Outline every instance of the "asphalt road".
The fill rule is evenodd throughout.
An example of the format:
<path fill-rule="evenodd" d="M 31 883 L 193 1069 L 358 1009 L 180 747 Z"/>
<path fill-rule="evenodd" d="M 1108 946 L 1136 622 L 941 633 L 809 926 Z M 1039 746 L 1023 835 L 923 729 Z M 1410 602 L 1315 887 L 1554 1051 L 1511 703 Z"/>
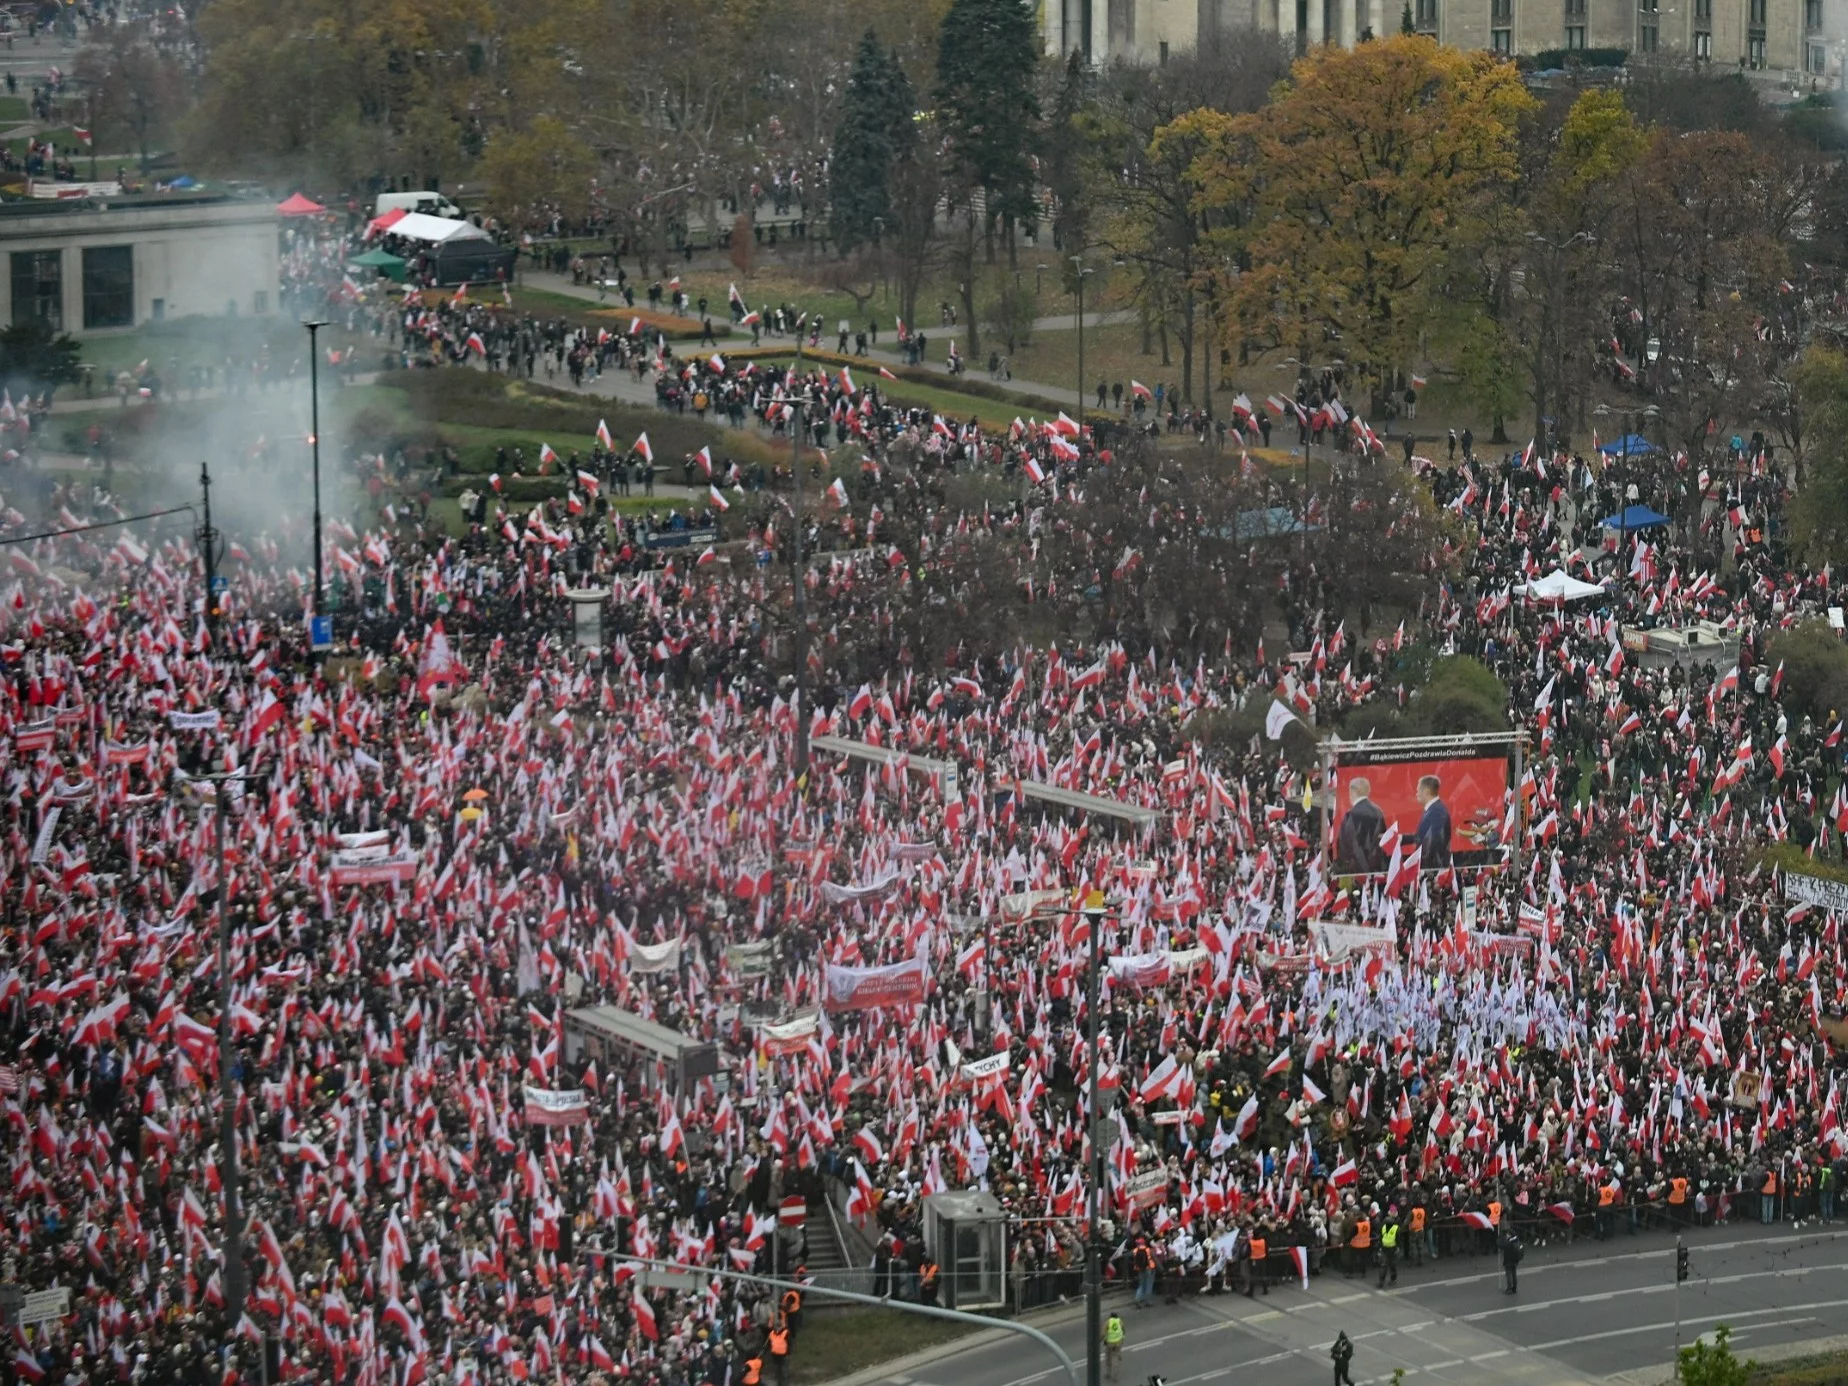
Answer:
<path fill-rule="evenodd" d="M 42 82 L 52 67 L 57 67 L 68 77 L 71 73 L 81 43 L 50 36 L 29 39 L 21 32 L 15 36 L 12 46 L 8 48 L 0 38 L 0 86 L 6 73 L 11 72 L 20 80 L 19 96 L 28 96 L 34 81 Z"/>
<path fill-rule="evenodd" d="M 1258 1386 L 1331 1379 L 1328 1346 L 1343 1329 L 1357 1346 L 1351 1369 L 1356 1383 L 1386 1383 L 1400 1367 L 1408 1380 L 1454 1383 L 1588 1383 L 1631 1372 L 1630 1381 L 1666 1380 L 1676 1347 L 1726 1322 L 1742 1355 L 1838 1334 L 1848 1303 L 1848 1228 L 1736 1225 L 1689 1234 L 1692 1278 L 1675 1291 L 1673 1240 L 1661 1232 L 1530 1250 L 1520 1270 L 1520 1294 L 1503 1295 L 1499 1265 L 1487 1256 L 1453 1258 L 1402 1272 L 1398 1288 L 1381 1292 L 1373 1284 L 1331 1273 L 1312 1279 L 1306 1292 L 1293 1283 L 1251 1301 L 1239 1296 L 1202 1297 L 1135 1313 L 1119 1294 L 1128 1333 L 1121 1380 L 1135 1386 L 1157 1372 L 1172 1386 L 1227 1378 Z M 1064 1375 L 1041 1347 L 1020 1339 L 954 1351 L 865 1379 L 909 1386 L 1060 1386 Z M 1081 1305 L 1034 1320 L 1083 1367 L 1084 1323 Z"/>

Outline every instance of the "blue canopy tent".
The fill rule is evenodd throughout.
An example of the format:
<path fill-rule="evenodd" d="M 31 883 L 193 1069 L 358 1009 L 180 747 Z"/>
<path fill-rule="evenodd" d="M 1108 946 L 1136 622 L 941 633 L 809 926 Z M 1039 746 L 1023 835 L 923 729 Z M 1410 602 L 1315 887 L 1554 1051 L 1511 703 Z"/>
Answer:
<path fill-rule="evenodd" d="M 1620 530 L 1624 532 L 1668 524 L 1670 518 L 1643 505 L 1632 505 L 1617 514 L 1605 518 L 1599 522 L 1602 528 Z"/>
<path fill-rule="evenodd" d="M 1622 437 L 1603 444 L 1598 450 L 1604 457 L 1618 457 L 1641 456 L 1659 452 L 1659 448 L 1640 435 L 1628 434 Z"/>

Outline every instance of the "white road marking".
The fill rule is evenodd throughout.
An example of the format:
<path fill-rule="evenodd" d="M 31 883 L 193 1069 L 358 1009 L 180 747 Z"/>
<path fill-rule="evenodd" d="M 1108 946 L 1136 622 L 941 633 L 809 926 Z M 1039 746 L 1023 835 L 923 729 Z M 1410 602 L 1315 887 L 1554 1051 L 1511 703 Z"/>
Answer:
<path fill-rule="evenodd" d="M 1530 1351 L 1545 1352 L 1558 1348 L 1642 1333 L 1671 1331 L 1677 1326 L 1673 1320 L 1658 1323 L 1634 1325 L 1593 1334 L 1564 1338 L 1531 1345 Z M 1848 1305 L 1848 1299 L 1834 1300 L 1792 1305 L 1781 1305 L 1764 1309 L 1727 1312 L 1722 1316 L 1729 1324 L 1738 1320 L 1756 1318 L 1799 1310 L 1837 1309 Z"/>
<path fill-rule="evenodd" d="M 1760 1324 L 1755 1324 L 1732 1334 L 1731 1337 L 1736 1340 L 1769 1329 L 1811 1323 L 1821 1322 L 1812 1316 L 1804 1316 L 1780 1320 L 1775 1320 Z"/>
<path fill-rule="evenodd" d="M 1605 1302 L 1618 1297 L 1671 1293 L 1675 1288 L 1673 1284 L 1649 1284 L 1595 1294 L 1526 1302 L 1473 1312 L 1457 1316 L 1461 1322 L 1474 1322 L 1511 1313 L 1525 1313 L 1592 1302 Z M 1830 1273 L 1840 1275 L 1842 1268 L 1838 1266 L 1788 1268 L 1742 1273 L 1729 1276 L 1707 1278 L 1707 1284 L 1734 1284 L 1750 1280 L 1796 1278 L 1813 1273 Z"/>
<path fill-rule="evenodd" d="M 1703 1255 L 1746 1248 L 1768 1248 L 1806 1243 L 1823 1244 L 1848 1239 L 1848 1232 L 1818 1233 L 1774 1237 L 1691 1243 L 1689 1251 Z M 1616 1253 L 1600 1256 L 1566 1259 L 1522 1267 L 1523 1276 L 1600 1266 L 1667 1256 L 1671 1248 L 1664 1246 L 1656 1250 Z M 1401 1295 L 1498 1279 L 1502 1273 L 1497 1269 L 1473 1274 L 1407 1283 L 1393 1293 Z"/>

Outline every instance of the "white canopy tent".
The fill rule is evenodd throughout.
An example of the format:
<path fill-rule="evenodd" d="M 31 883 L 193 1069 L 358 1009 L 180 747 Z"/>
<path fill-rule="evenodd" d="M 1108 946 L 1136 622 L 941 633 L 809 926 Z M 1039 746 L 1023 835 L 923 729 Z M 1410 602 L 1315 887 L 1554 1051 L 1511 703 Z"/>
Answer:
<path fill-rule="evenodd" d="M 457 240 L 488 239 L 487 233 L 469 222 L 412 212 L 402 217 L 386 230 L 389 235 L 433 243 L 442 243 Z"/>
<path fill-rule="evenodd" d="M 1559 568 L 1544 577 L 1528 582 L 1516 590 L 1531 600 L 1557 603 L 1604 596 L 1606 590 L 1601 586 L 1576 579 Z"/>

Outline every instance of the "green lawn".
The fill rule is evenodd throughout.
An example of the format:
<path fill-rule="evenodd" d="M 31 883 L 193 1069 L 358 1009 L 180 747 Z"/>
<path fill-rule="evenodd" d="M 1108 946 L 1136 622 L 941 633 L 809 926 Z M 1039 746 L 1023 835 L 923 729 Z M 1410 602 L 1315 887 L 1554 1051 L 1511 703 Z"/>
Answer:
<path fill-rule="evenodd" d="M 174 389 L 184 383 L 183 373 L 196 364 L 223 367 L 228 363 L 244 367 L 266 353 L 274 361 L 307 363 L 308 335 L 300 323 L 281 317 L 245 317 L 193 316 L 146 323 L 129 331 L 80 336 L 83 362 L 95 366 L 98 380 L 124 369 L 134 371 L 143 360 Z M 354 344 L 343 331 L 330 327 L 320 333 L 321 348 L 340 350 Z M 377 345 L 363 336 L 355 340 L 364 353 Z"/>
<path fill-rule="evenodd" d="M 958 1324 L 895 1310 L 859 1309 L 808 1311 L 790 1356 L 790 1381 L 797 1386 L 814 1386 L 891 1360 L 947 1344 L 967 1335 L 970 1330 Z"/>
<path fill-rule="evenodd" d="M 33 138 L 42 143 L 49 141 L 60 154 L 66 157 L 72 157 L 72 150 L 78 158 L 87 158 L 87 152 L 78 140 L 73 130 L 66 125 L 40 130 L 35 137 L 18 137 L 5 142 L 16 156 L 23 157 Z"/>
<path fill-rule="evenodd" d="M 570 394 L 477 371 L 453 369 L 397 373 L 376 384 L 343 391 L 344 414 L 355 432 L 402 446 L 424 448 L 449 443 L 460 451 L 463 473 L 478 476 L 502 469 L 497 451 L 505 446 L 511 468 L 516 446 L 524 452 L 526 474 L 536 486 L 540 446 L 547 443 L 561 458 L 552 485 L 537 487 L 550 495 L 562 487 L 557 480 L 574 450 L 588 457 L 599 418 L 607 422 L 617 446 L 625 449 L 646 431 L 658 466 L 673 476 L 686 456 L 708 446 L 718 461 L 775 462 L 782 456 L 766 438 L 641 406 Z"/>
<path fill-rule="evenodd" d="M 30 103 L 25 97 L 13 96 L 0 96 L 0 125 L 11 126 L 25 123 L 31 119 Z"/>
<path fill-rule="evenodd" d="M 791 303 L 800 311 L 820 314 L 829 346 L 840 319 L 845 318 L 855 330 L 864 328 L 869 318 L 877 320 L 883 344 L 894 333 L 902 302 L 897 281 L 870 276 L 854 286 L 874 290 L 863 311 L 850 294 L 824 283 L 834 263 L 818 252 L 814 256 L 785 250 L 778 258 L 762 258 L 747 277 L 730 268 L 681 270 L 682 286 L 695 306 L 703 293 L 716 322 L 726 317 L 729 285 L 735 282 L 751 309 Z M 1017 256 L 1017 269 L 1009 269 L 1001 252 L 997 264 L 979 268 L 975 300 L 980 314 L 1000 287 L 1017 279 L 1022 288 L 1037 289 L 1037 315 L 1047 317 L 1074 313 L 1074 300 L 1061 286 L 1056 269 L 1062 257 L 1048 245 L 1041 252 L 1024 245 Z M 919 289 L 917 323 L 933 340 L 947 330 L 942 324 L 941 305 L 948 300 L 961 312 L 958 275 L 945 268 L 932 275 Z M 1128 281 L 1106 264 L 1086 281 L 1087 311 L 1127 301 Z M 651 276 L 642 278 L 644 288 Z"/>

